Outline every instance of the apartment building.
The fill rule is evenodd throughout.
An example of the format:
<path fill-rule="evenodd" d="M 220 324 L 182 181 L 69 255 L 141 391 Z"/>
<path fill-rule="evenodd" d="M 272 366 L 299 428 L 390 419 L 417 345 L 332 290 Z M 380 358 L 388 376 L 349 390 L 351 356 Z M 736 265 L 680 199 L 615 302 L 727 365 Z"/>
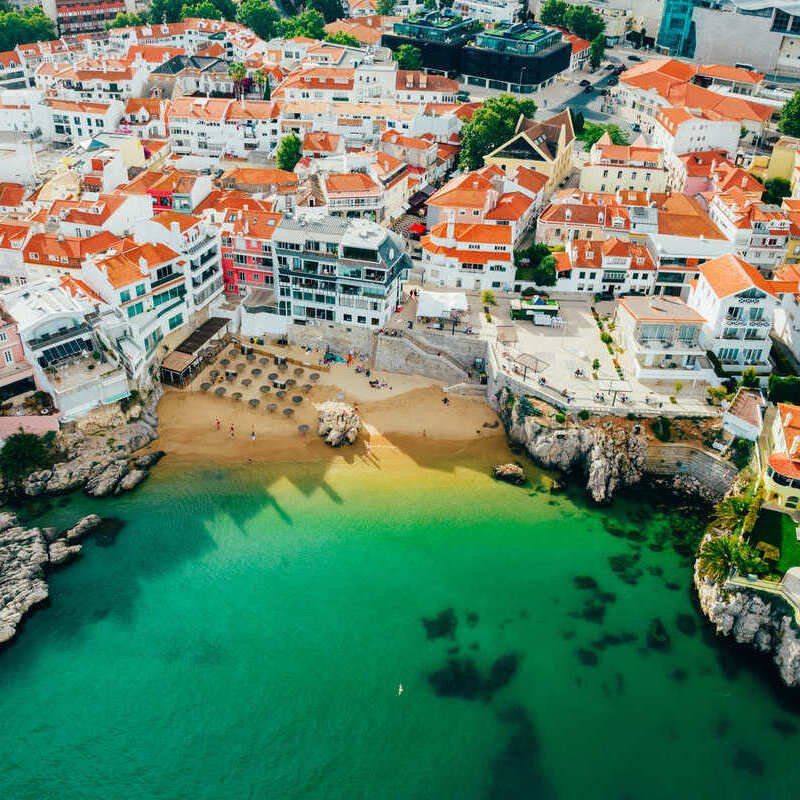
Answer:
<path fill-rule="evenodd" d="M 118 236 L 129 235 L 136 220 L 152 217 L 152 205 L 148 199 L 136 194 L 120 194 L 108 195 L 102 194 L 94 199 L 70 200 L 55 200 L 47 211 L 47 227 L 66 237 L 91 237 L 106 231 Z"/>
<path fill-rule="evenodd" d="M 434 286 L 475 290 L 489 290 L 512 291 L 515 277 L 512 231 L 510 226 L 456 221 L 452 212 L 446 220 L 433 226 L 428 235 L 421 237 L 423 282 Z"/>
<path fill-rule="evenodd" d="M 33 369 L 31 364 L 27 359 L 19 332 L 18 324 L 5 309 L 0 300 L 0 399 L 5 400 L 36 388 Z"/>
<path fill-rule="evenodd" d="M 16 286 L 26 283 L 27 277 L 23 253 L 24 247 L 31 234 L 32 222 L 17 220 L 0 220 L 0 286 Z"/>
<path fill-rule="evenodd" d="M 791 510 L 796 509 L 800 503 L 800 407 L 787 403 L 777 403 L 777 410 L 771 431 L 771 449 L 764 477 L 764 484 L 768 501 Z"/>
<path fill-rule="evenodd" d="M 186 280 L 186 301 L 188 313 L 192 314 L 205 307 L 222 294 L 223 282 L 220 248 L 220 237 L 218 228 L 193 215 L 171 211 L 163 211 L 149 220 L 141 220 L 134 226 L 134 240 L 142 243 L 163 244 L 181 256 L 186 265 L 183 269 Z"/>
<path fill-rule="evenodd" d="M 752 265 L 737 255 L 727 255 L 706 262 L 700 266 L 697 280 L 690 290 L 686 303 L 705 319 L 700 341 L 703 347 L 712 353 L 724 371 L 731 374 L 739 374 L 748 367 L 752 367 L 760 374 L 768 374 L 771 369 L 769 359 L 771 346 L 770 333 L 780 293 L 787 290 L 786 284 L 769 281 Z"/>
<path fill-rule="evenodd" d="M 71 63 L 56 64 L 45 62 L 36 69 L 34 76 L 35 85 L 49 96 L 65 100 L 93 102 L 107 102 L 112 99 L 121 100 L 142 96 L 149 74 L 148 64 L 142 60 L 128 59 L 99 58 L 101 59 L 81 59 Z"/>
<path fill-rule="evenodd" d="M 705 111 L 693 111 L 685 107 L 673 107 L 669 106 L 657 109 L 651 138 L 655 146 L 659 147 L 664 151 L 666 164 L 685 154 L 712 151 L 721 152 L 724 157 L 733 158 L 739 146 L 741 127 L 737 121 L 718 117 Z"/>
<path fill-rule="evenodd" d="M 580 172 L 580 190 L 589 192 L 614 193 L 623 189 L 639 191 L 665 192 L 667 184 L 667 174 L 664 164 L 664 153 L 662 149 L 648 147 L 644 138 L 640 136 L 632 145 L 615 145 L 606 131 L 601 138 L 591 147 L 588 160 L 583 163 Z"/>
<path fill-rule="evenodd" d="M 252 288 L 275 288 L 275 265 L 272 240 L 277 226 L 283 215 L 248 207 L 225 213 L 221 228 L 221 250 L 225 292 L 243 296 Z"/>
<path fill-rule="evenodd" d="M 65 100 L 54 98 L 47 98 L 44 102 L 45 111 L 49 119 L 48 129 L 52 131 L 52 141 L 57 144 L 72 145 L 85 138 L 90 138 L 99 134 L 116 130 L 125 108 L 121 101 L 114 99 L 107 102 L 96 102 Z"/>

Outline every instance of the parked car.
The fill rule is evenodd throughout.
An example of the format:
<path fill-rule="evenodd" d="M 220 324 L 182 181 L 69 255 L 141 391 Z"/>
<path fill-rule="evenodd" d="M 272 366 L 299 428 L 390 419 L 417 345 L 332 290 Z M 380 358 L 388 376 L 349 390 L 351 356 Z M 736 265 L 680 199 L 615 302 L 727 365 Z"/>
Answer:
<path fill-rule="evenodd" d="M 641 132 L 641 128 L 640 124 L 636 123 L 635 123 L 631 125 L 631 130 L 635 132 Z"/>
<path fill-rule="evenodd" d="M 608 85 L 610 86 L 614 86 L 618 85 L 619 81 L 617 77 L 613 76 L 608 79 Z"/>
<path fill-rule="evenodd" d="M 612 63 L 608 63 L 604 68 L 606 71 L 613 70 L 615 69 L 615 65 Z"/>
<path fill-rule="evenodd" d="M 583 87 L 590 86 L 591 82 L 586 79 L 584 79 L 580 81 L 579 85 Z"/>
<path fill-rule="evenodd" d="M 583 92 L 587 94 L 591 94 L 593 92 L 593 88 L 590 84 L 589 86 L 586 86 L 583 90 Z"/>
<path fill-rule="evenodd" d="M 642 58 L 634 54 L 632 54 L 627 56 L 628 60 L 636 62 L 642 62 L 643 60 Z"/>
<path fill-rule="evenodd" d="M 609 95 L 609 90 L 606 88 L 602 88 L 599 93 L 601 96 L 605 96 Z"/>

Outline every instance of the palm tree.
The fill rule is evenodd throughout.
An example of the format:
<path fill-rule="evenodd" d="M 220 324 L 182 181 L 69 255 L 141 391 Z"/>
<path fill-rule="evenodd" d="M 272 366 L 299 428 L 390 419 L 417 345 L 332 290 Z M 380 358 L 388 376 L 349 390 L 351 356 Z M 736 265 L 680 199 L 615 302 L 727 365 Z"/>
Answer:
<path fill-rule="evenodd" d="M 228 76 L 232 79 L 234 86 L 234 94 L 237 99 L 241 99 L 242 84 L 247 74 L 246 68 L 244 64 L 240 62 L 231 62 L 228 67 Z"/>
<path fill-rule="evenodd" d="M 252 76 L 252 80 L 254 85 L 261 91 L 263 97 L 263 87 L 267 80 L 265 74 L 261 70 L 257 70 Z"/>
<path fill-rule="evenodd" d="M 718 503 L 712 520 L 712 524 L 722 529 L 730 531 L 735 529 L 741 522 L 749 509 L 751 502 L 750 498 L 740 495 L 725 498 Z"/>
<path fill-rule="evenodd" d="M 738 554 L 740 542 L 737 536 L 733 534 L 727 534 L 707 539 L 701 546 L 698 558 L 698 569 L 701 575 L 707 577 L 720 584 L 725 581 L 738 561 Z"/>

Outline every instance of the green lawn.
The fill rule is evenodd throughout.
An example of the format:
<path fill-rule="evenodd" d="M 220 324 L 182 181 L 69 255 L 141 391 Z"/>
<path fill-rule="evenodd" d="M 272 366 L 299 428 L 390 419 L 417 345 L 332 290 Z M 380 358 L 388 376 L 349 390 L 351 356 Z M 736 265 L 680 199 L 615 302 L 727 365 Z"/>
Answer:
<path fill-rule="evenodd" d="M 761 510 L 757 522 L 749 538 L 753 547 L 761 541 L 780 547 L 781 555 L 777 570 L 782 574 L 791 567 L 800 565 L 800 543 L 796 539 L 795 530 L 796 524 L 788 515 L 769 510 Z"/>

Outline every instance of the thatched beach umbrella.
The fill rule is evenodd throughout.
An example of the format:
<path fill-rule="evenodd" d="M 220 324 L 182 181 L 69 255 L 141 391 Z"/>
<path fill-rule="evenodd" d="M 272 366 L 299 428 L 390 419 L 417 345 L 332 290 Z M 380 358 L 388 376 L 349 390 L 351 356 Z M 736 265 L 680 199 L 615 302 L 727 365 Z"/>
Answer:
<path fill-rule="evenodd" d="M 239 353 L 240 352 L 238 348 L 232 348 L 228 351 L 228 355 L 233 358 L 234 357 L 236 357 Z"/>
<path fill-rule="evenodd" d="M 310 392 L 312 388 L 313 388 L 311 384 L 305 384 L 300 388 L 306 393 Z"/>
<path fill-rule="evenodd" d="M 220 362 L 221 365 L 226 367 L 230 365 L 231 361 L 229 359 L 225 358 L 226 359 L 221 359 Z"/>
<path fill-rule="evenodd" d="M 251 385 L 253 381 L 249 378 L 243 378 L 241 382 L 242 386 L 247 387 Z"/>
<path fill-rule="evenodd" d="M 210 371 L 209 376 L 213 379 L 217 378 L 221 374 L 219 370 L 215 369 Z"/>
<path fill-rule="evenodd" d="M 222 397 L 226 392 L 226 388 L 222 386 L 218 387 L 215 391 L 215 395 Z"/>
<path fill-rule="evenodd" d="M 260 405 L 260 400 L 256 398 L 252 398 L 254 399 L 249 400 L 249 406 L 256 408 Z"/>
<path fill-rule="evenodd" d="M 211 388 L 211 383 L 206 382 L 202 383 L 201 383 L 200 387 L 201 391 L 206 392 Z"/>
<path fill-rule="evenodd" d="M 261 366 L 265 366 L 269 363 L 269 359 L 265 357 L 258 358 L 258 362 Z"/>
<path fill-rule="evenodd" d="M 278 390 L 276 393 L 276 397 L 279 399 L 283 399 L 286 395 L 286 391 L 284 390 Z"/>
<path fill-rule="evenodd" d="M 303 435 L 305 435 L 310 430 L 310 426 L 306 424 L 302 424 L 298 426 L 298 431 Z"/>
<path fill-rule="evenodd" d="M 267 409 L 269 413 L 273 413 L 277 410 L 278 406 L 275 403 L 271 403 L 267 405 Z"/>
<path fill-rule="evenodd" d="M 320 377 L 319 373 L 314 372 L 309 375 L 309 379 L 314 382 L 318 381 Z"/>
<path fill-rule="evenodd" d="M 303 399 L 303 397 L 299 395 L 296 395 L 292 397 L 292 402 L 296 404 L 298 404 L 302 403 Z"/>
<path fill-rule="evenodd" d="M 294 409 L 293 409 L 289 407 L 283 409 L 283 415 L 287 417 L 291 417 L 294 413 Z"/>
<path fill-rule="evenodd" d="M 231 396 L 233 400 L 237 401 L 241 400 L 243 396 L 241 392 L 234 392 Z"/>
<path fill-rule="evenodd" d="M 236 364 L 236 369 L 239 371 L 243 370 L 245 367 L 246 366 L 244 362 L 240 362 Z"/>
<path fill-rule="evenodd" d="M 250 353 L 246 355 L 246 359 L 248 362 L 252 362 L 256 360 L 256 356 L 254 354 Z"/>
<path fill-rule="evenodd" d="M 294 369 L 294 374 L 299 377 L 303 375 L 305 371 L 303 367 L 298 367 Z"/>
<path fill-rule="evenodd" d="M 279 376 L 278 373 L 272 372 L 267 377 L 272 381 L 276 380 Z"/>
<path fill-rule="evenodd" d="M 267 385 L 263 385 L 258 388 L 260 392 L 265 394 L 270 392 L 271 391 L 271 387 Z"/>
<path fill-rule="evenodd" d="M 256 367 L 251 370 L 251 375 L 255 376 L 259 376 L 263 373 L 261 369 Z"/>
<path fill-rule="evenodd" d="M 292 378 L 288 378 L 285 382 L 287 386 L 292 386 L 296 385 L 297 381 Z"/>

